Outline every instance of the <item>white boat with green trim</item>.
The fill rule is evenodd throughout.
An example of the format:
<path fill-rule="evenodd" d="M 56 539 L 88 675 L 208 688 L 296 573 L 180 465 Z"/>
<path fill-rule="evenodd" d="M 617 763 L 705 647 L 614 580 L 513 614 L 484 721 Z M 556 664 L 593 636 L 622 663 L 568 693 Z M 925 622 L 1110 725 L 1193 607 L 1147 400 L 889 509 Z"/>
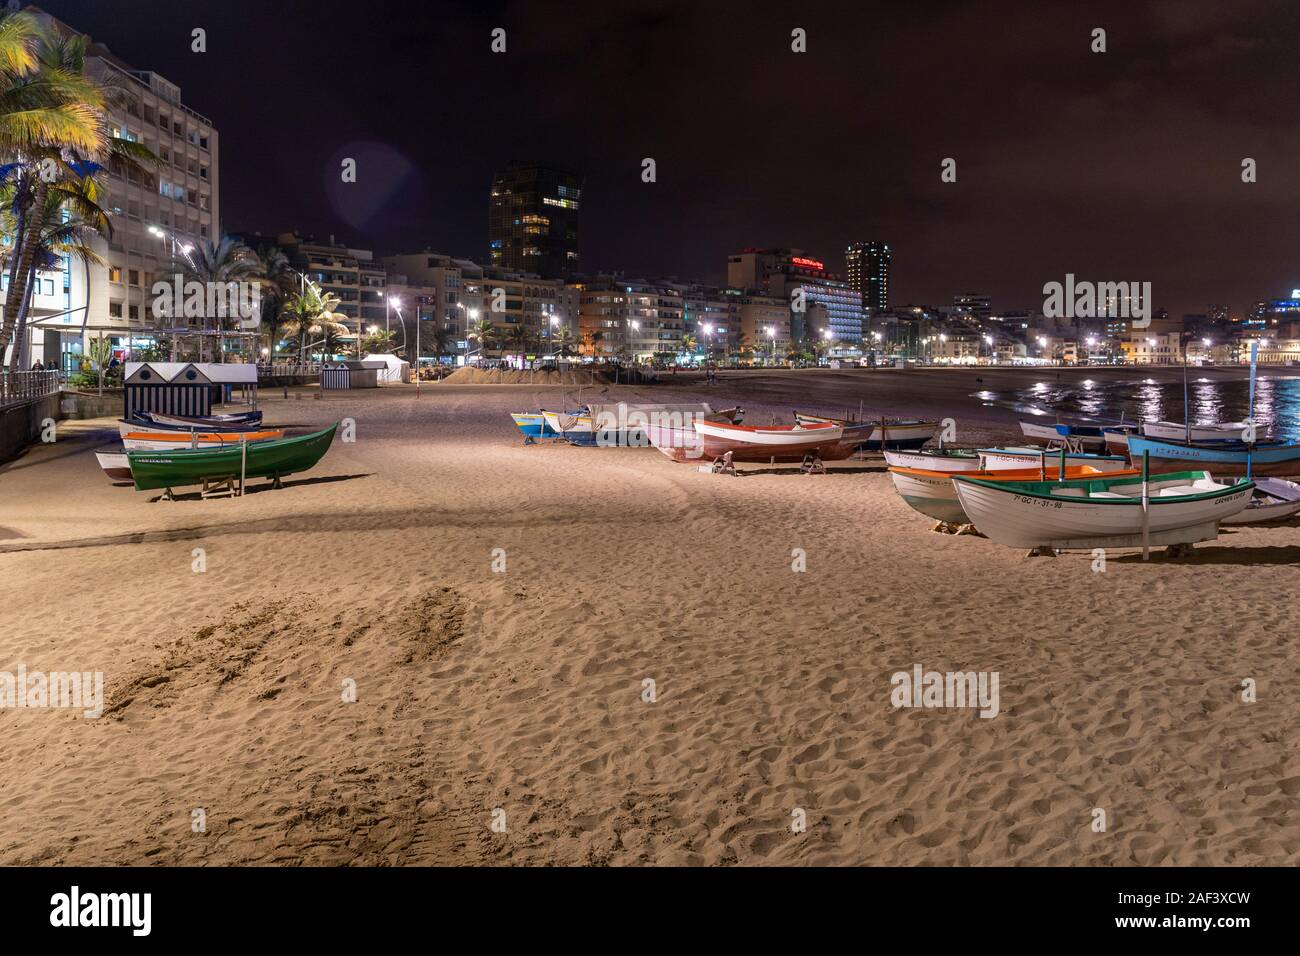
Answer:
<path fill-rule="evenodd" d="M 1075 549 L 1142 547 L 1144 517 L 1142 477 L 1093 478 L 1059 481 L 989 481 L 956 474 L 953 478 L 962 509 L 979 531 L 993 541 L 1011 547 Z M 1146 542 L 1152 546 L 1187 544 L 1217 538 L 1219 522 L 1246 509 L 1255 488 L 1250 480 L 1227 484 L 1215 482 L 1207 471 L 1189 471 L 1155 476 L 1147 484 L 1149 522 Z"/>

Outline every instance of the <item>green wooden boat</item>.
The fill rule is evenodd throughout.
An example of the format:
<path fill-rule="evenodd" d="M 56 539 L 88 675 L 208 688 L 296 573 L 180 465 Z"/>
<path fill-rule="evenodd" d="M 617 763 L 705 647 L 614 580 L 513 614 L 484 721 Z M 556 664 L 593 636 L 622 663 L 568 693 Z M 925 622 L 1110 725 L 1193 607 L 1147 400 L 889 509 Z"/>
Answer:
<path fill-rule="evenodd" d="M 242 466 L 246 477 L 271 477 L 275 480 L 313 468 L 330 448 L 338 423 L 324 430 L 302 436 L 246 444 L 247 461 L 242 461 L 245 446 L 237 445 L 221 448 L 130 452 L 127 456 L 136 490 L 163 489 L 239 478 Z"/>

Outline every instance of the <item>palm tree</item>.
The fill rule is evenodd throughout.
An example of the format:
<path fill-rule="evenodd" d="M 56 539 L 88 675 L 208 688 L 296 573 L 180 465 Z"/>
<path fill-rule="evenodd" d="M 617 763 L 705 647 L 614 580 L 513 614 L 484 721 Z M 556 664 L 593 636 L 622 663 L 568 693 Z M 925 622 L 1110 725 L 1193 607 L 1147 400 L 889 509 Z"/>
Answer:
<path fill-rule="evenodd" d="M 19 12 L 0 15 L 0 150 L 15 158 L 1 173 L 13 183 L 14 251 L 9 264 L 9 282 L 0 329 L 0 351 L 6 347 L 14 335 L 22 303 L 28 298 L 32 264 L 51 212 L 49 196 L 57 184 L 94 176 L 106 163 L 124 171 L 141 172 L 157 160 L 143 145 L 117 137 L 109 127 L 108 108 L 122 93 L 115 81 L 90 77 L 84 72 L 88 37 L 46 34 L 28 14 Z"/>
<path fill-rule="evenodd" d="M 478 342 L 480 351 L 486 358 L 486 351 L 495 337 L 495 327 L 492 322 L 486 319 L 479 319 L 470 330 L 467 336 L 469 340 Z"/>
<path fill-rule="evenodd" d="M 394 351 L 396 340 L 396 335 L 393 331 L 377 330 L 368 334 L 361 342 L 362 351 L 358 351 L 358 359 L 363 353 L 374 354 L 388 354 Z"/>
<path fill-rule="evenodd" d="M 502 338 L 502 344 L 508 349 L 511 354 L 518 354 L 520 358 L 520 365 L 523 365 L 523 358 L 528 346 L 530 337 L 529 331 L 522 325 L 517 324 L 509 326 Z"/>
<path fill-rule="evenodd" d="M 99 192 L 97 183 L 89 177 L 71 182 L 53 184 L 46 197 L 47 210 L 39 219 L 45 224 L 39 235 L 33 234 L 34 251 L 26 280 L 29 285 L 38 271 L 53 271 L 60 268 L 62 256 L 79 261 L 88 269 L 90 264 L 103 265 L 104 261 L 88 244 L 92 235 L 111 238 L 113 229 L 108 215 L 98 204 Z M 13 351 L 10 365 L 13 372 L 25 368 L 28 361 L 28 325 L 27 314 L 32 298 L 28 296 L 23 300 L 14 325 Z M 16 188 L 11 184 L 0 187 L 0 234 L 12 243 L 16 227 L 11 198 Z M 83 315 L 83 335 L 86 320 Z"/>
<path fill-rule="evenodd" d="M 681 351 L 688 356 L 693 355 L 697 347 L 697 340 L 695 336 L 689 332 L 682 335 L 680 342 Z"/>
<path fill-rule="evenodd" d="M 290 297 L 284 304 L 281 313 L 286 319 L 286 325 L 298 335 L 300 344 L 300 360 L 305 362 L 309 334 L 318 334 L 332 328 L 339 332 L 346 331 L 344 321 L 348 317 L 336 311 L 340 301 L 333 293 L 324 292 L 315 282 L 309 282 L 299 293 Z"/>
<path fill-rule="evenodd" d="M 420 319 L 421 323 L 431 323 L 431 326 L 421 325 L 421 335 L 431 342 L 434 354 L 441 356 L 447 353 L 447 347 L 452 338 L 451 332 L 444 326 L 435 322 L 431 319 Z"/>
<path fill-rule="evenodd" d="M 287 323 L 281 314 L 284 302 L 292 295 L 295 275 L 284 252 L 275 244 L 265 244 L 258 247 L 255 253 L 259 268 L 256 274 L 261 283 L 261 329 L 266 338 L 268 350 L 272 357 L 276 346 Z"/>
<path fill-rule="evenodd" d="M 554 354 L 560 356 L 567 356 L 575 354 L 575 337 L 573 331 L 568 325 L 563 325 L 553 337 L 552 342 L 554 349 Z"/>
<path fill-rule="evenodd" d="M 223 236 L 217 241 L 207 239 L 199 241 L 195 246 L 184 249 L 180 256 L 172 259 L 170 267 L 185 280 L 203 283 L 207 287 L 248 281 L 260 277 L 264 265 L 255 253 L 242 243 L 228 236 Z M 231 318 L 230 309 L 226 309 L 227 315 L 204 316 L 206 333 L 208 321 L 212 321 L 218 334 L 217 347 L 220 361 L 224 361 L 224 319 Z M 201 338 L 200 353 L 202 357 L 205 351 Z"/>

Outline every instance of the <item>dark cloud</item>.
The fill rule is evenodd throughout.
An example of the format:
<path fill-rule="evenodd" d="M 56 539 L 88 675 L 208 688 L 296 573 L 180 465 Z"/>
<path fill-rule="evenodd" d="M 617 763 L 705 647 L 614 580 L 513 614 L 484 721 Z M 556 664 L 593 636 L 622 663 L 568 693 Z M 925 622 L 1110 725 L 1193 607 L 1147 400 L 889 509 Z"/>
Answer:
<path fill-rule="evenodd" d="M 426 246 L 482 257 L 486 240 L 486 192 L 493 171 L 510 158 L 548 158 L 585 171 L 584 257 L 591 267 L 722 280 L 727 253 L 746 245 L 796 245 L 838 265 L 849 240 L 889 239 L 896 250 L 895 294 L 902 300 L 943 303 L 959 290 L 985 290 L 1003 305 L 1034 306 L 1044 282 L 1064 275 L 1153 281 L 1156 301 L 1176 314 L 1224 301 L 1238 308 L 1299 285 L 1300 75 L 1295 52 L 1300 6 L 1291 2 L 957 3 L 584 2 L 570 3 L 229 2 L 218 7 L 158 1 L 48 0 L 44 7 L 109 43 L 118 54 L 181 84 L 188 104 L 212 117 L 222 133 L 222 215 L 228 229 L 297 227 L 386 251 Z M 361 165 L 356 186 L 336 186 L 338 158 L 351 143 L 363 143 L 379 161 Z M 497 25 L 508 31 L 509 54 L 491 54 L 488 32 Z M 189 30 L 207 27 L 210 53 L 189 53 Z M 1259 183 L 1243 185 L 1239 165 L 1247 155 L 1259 163 Z M 642 184 L 639 163 L 647 155 L 657 160 L 659 182 Z M 940 160 L 958 159 L 958 183 L 940 183 Z M 807 30 L 808 54 L 790 53 L 792 28 Z M 1090 53 L 1091 30 L 1107 30 L 1108 53 Z"/>

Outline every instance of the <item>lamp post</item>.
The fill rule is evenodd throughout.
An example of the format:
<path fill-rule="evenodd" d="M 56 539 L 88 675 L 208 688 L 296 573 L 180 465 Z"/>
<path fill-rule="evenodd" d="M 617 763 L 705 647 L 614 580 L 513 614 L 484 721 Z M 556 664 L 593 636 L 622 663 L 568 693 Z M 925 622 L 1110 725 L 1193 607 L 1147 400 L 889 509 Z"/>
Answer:
<path fill-rule="evenodd" d="M 465 364 L 469 365 L 469 338 L 470 322 L 478 319 L 479 309 L 465 307 L 464 303 L 457 302 L 456 307 L 464 311 L 466 316 L 465 360 Z"/>
<path fill-rule="evenodd" d="M 148 232 L 161 240 L 166 241 L 170 240 L 172 260 L 175 260 L 178 250 L 193 269 L 194 262 L 190 257 L 190 253 L 193 248 L 192 244 L 178 242 L 174 232 L 164 229 L 151 223 L 148 227 Z M 200 357 L 204 358 L 203 337 L 200 333 Z M 175 336 L 172 336 L 172 359 L 175 360 Z M 141 317 L 144 313 L 142 295 L 141 308 Z M 87 277 L 87 296 L 89 296 L 89 281 Z M 174 321 L 176 317 L 173 313 L 172 317 L 174 326 L 178 327 Z M 128 352 L 131 337 L 128 333 Z M 128 290 L 128 318 L 130 306 Z M 176 306 L 174 302 L 172 310 L 175 314 Z"/>
<path fill-rule="evenodd" d="M 773 365 L 775 365 L 776 351 L 776 331 L 774 327 L 768 326 L 766 329 L 766 333 L 771 341 L 771 360 Z"/>

